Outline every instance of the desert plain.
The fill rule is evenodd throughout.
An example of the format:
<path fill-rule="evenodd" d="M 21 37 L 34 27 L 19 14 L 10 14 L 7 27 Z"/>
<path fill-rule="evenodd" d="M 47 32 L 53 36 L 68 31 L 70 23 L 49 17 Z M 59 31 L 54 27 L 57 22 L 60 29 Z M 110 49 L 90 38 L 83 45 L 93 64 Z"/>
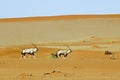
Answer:
<path fill-rule="evenodd" d="M 109 15 L 72 15 L 58 16 L 36 17 L 14 18 L 12 18 L 0 19 L 0 80 L 120 80 L 120 25 L 120 15 L 118 14 L 113 14 Z M 39 50 L 35 53 L 36 59 L 30 58 L 32 59 L 28 59 L 29 55 L 26 55 L 26 59 L 20 59 L 22 49 L 28 48 L 32 48 L 35 47 L 31 44 L 35 44 L 38 48 Z M 72 51 L 65 59 L 63 56 L 60 58 L 56 58 L 51 55 L 52 53 L 56 53 L 58 50 L 63 49 L 69 49 L 64 45 L 68 45 L 71 49 Z M 104 54 L 106 50 L 110 51 L 110 52 L 114 53 L 114 59 L 110 59 L 110 56 Z"/>

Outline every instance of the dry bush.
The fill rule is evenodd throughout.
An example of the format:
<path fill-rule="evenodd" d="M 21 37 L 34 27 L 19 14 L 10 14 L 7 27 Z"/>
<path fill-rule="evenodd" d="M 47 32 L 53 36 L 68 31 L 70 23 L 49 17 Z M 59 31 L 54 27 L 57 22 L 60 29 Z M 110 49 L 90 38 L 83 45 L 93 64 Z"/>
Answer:
<path fill-rule="evenodd" d="M 57 59 L 58 58 L 56 53 L 51 53 L 51 58 Z"/>
<path fill-rule="evenodd" d="M 109 51 L 105 51 L 106 52 L 103 54 L 108 55 L 114 54 L 113 53 Z"/>

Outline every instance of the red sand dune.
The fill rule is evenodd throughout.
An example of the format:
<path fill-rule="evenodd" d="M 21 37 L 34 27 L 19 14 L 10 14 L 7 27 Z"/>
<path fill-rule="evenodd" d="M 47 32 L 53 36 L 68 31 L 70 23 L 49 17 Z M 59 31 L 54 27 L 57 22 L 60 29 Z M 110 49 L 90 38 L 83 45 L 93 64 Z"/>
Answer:
<path fill-rule="evenodd" d="M 29 22 L 34 21 L 40 21 L 53 20 L 68 20 L 77 19 L 81 19 L 94 18 L 120 18 L 120 14 L 111 14 L 107 15 L 68 15 L 58 16 L 54 16 L 40 17 L 30 17 L 16 18 L 9 18 L 3 19 L 5 18 L 0 19 L 0 22 L 27 22 L 31 21 Z"/>
<path fill-rule="evenodd" d="M 120 52 L 119 48 L 120 42 L 120 35 L 119 37 L 120 31 L 119 32 L 120 26 L 120 14 L 112 14 L 110 15 L 76 15 L 62 16 L 40 17 L 18 18 L 16 18 L 0 19 L 0 53 L 0 80 L 120 80 Z M 21 52 L 23 48 L 29 48 L 33 47 L 31 43 L 35 43 L 39 50 L 35 55 L 37 58 L 36 60 L 32 59 L 28 59 L 29 55 L 26 56 L 27 60 L 21 59 L 19 59 L 21 55 Z M 58 59 L 52 57 L 51 53 L 54 53 L 58 51 L 56 50 L 63 49 L 69 49 L 62 45 L 66 44 L 69 45 L 73 52 L 65 59 L 63 57 Z M 109 50 L 114 53 L 114 59 L 110 61 L 110 55 L 104 55 L 104 50 Z"/>

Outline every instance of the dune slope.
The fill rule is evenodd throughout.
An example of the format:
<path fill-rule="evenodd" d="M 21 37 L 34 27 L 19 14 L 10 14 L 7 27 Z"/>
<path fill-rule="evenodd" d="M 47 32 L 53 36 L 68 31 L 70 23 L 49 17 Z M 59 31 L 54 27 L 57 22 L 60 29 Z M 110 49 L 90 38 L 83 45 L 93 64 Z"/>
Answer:
<path fill-rule="evenodd" d="M 120 55 L 120 51 L 119 47 L 120 43 L 120 26 L 120 16 L 119 14 L 117 15 L 77 15 L 65 16 L 43 17 L 38 17 L 22 18 L 4 19 L 0 19 L 0 80 L 120 80 Z M 29 55 L 26 55 L 26 59 L 20 59 L 22 49 L 27 48 L 31 48 L 35 47 L 31 44 L 33 43 L 39 48 L 38 52 L 34 53 L 37 59 L 28 59 Z M 56 53 L 59 49 L 69 49 L 64 45 L 66 44 L 72 49 L 72 53 L 70 53 L 66 59 L 62 58 L 56 58 L 51 55 L 52 53 Z M 104 54 L 105 50 L 108 50 L 114 53 L 114 59 L 110 59 L 110 55 L 106 55 Z"/>
<path fill-rule="evenodd" d="M 73 41 L 80 40 L 87 37 L 92 36 L 115 36 L 113 37 L 119 36 L 120 32 L 119 33 L 120 27 L 119 28 L 120 22 L 120 16 L 118 15 L 92 15 L 86 16 L 88 15 L 80 16 L 75 15 L 77 16 L 72 15 L 74 16 L 66 16 L 44 17 L 26 18 L 8 19 L 1 19 L 0 22 L 0 37 L 1 37 L 0 41 L 0 45 L 3 46 L 8 45 L 25 44 L 37 43 L 46 42 L 56 42 Z"/>

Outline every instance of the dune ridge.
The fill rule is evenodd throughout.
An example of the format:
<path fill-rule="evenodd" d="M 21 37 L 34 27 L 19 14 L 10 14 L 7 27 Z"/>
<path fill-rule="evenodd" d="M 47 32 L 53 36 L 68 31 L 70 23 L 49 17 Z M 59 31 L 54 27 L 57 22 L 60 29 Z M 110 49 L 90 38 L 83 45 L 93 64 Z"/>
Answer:
<path fill-rule="evenodd" d="M 56 16 L 52 16 L 38 17 L 40 16 L 36 17 L 37 16 L 33 17 L 28 17 L 14 18 L 2 18 L 0 19 L 0 23 L 7 22 L 28 22 L 37 21 L 41 21 L 54 20 L 67 20 L 78 19 L 82 19 L 95 18 L 120 18 L 120 14 L 103 14 L 101 15 L 66 15 Z"/>

